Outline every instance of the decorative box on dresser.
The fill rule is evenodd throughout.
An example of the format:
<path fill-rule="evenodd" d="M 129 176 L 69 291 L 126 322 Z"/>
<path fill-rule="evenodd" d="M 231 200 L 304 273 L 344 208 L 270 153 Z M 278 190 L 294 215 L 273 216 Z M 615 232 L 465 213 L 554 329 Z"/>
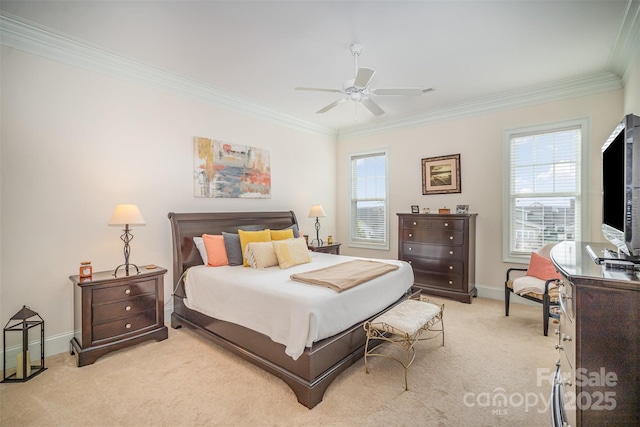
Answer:
<path fill-rule="evenodd" d="M 476 214 L 397 214 L 399 219 L 398 246 L 398 259 L 406 261 L 412 265 L 414 273 L 414 288 L 421 290 L 428 294 L 446 297 L 470 304 L 473 297 L 478 295 L 475 285 L 475 246 Z"/>
<path fill-rule="evenodd" d="M 614 249 L 611 245 L 601 243 L 561 242 L 551 250 L 551 260 L 564 278 L 560 291 L 561 312 L 557 331 L 558 341 L 556 347 L 559 352 L 552 389 L 552 426 L 640 426 L 640 281 L 638 272 L 596 264 L 588 251 L 587 246 L 599 257 L 604 257 L 603 249 Z"/>
<path fill-rule="evenodd" d="M 140 267 L 140 274 L 124 275 L 114 278 L 112 270 L 95 273 L 89 278 L 81 278 L 77 275 L 69 277 L 74 285 L 74 336 L 71 340 L 71 354 L 76 354 L 78 367 L 94 363 L 98 358 L 112 351 L 118 350 L 150 339 L 163 340 L 168 337 L 168 330 L 164 323 L 164 284 L 163 279 L 166 269 L 155 266 L 152 268 Z"/>

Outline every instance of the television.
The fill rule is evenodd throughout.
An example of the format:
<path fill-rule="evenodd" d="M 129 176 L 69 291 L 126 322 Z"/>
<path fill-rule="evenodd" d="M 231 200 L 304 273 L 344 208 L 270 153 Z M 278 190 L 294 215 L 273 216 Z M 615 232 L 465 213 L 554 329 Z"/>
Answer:
<path fill-rule="evenodd" d="M 618 248 L 617 258 L 640 264 L 640 117 L 629 114 L 618 124 L 602 147 L 602 230 L 606 239 Z"/>

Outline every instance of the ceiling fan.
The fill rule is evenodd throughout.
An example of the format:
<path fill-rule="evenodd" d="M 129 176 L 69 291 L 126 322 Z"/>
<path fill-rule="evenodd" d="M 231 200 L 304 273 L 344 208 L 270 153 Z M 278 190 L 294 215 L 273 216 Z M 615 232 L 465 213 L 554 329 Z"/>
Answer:
<path fill-rule="evenodd" d="M 418 96 L 433 90 L 433 88 L 424 89 L 420 88 L 379 88 L 377 89 L 368 87 L 376 71 L 370 68 L 358 68 L 357 61 L 358 57 L 362 52 L 362 46 L 358 44 L 351 44 L 350 49 L 351 53 L 354 58 L 354 63 L 355 77 L 343 83 L 342 89 L 313 88 L 314 87 L 296 87 L 295 90 L 340 93 L 348 95 L 344 98 L 339 99 L 317 111 L 318 114 L 324 113 L 332 109 L 338 105 L 350 99 L 363 105 L 375 116 L 380 116 L 386 112 L 371 98 L 371 95 Z"/>

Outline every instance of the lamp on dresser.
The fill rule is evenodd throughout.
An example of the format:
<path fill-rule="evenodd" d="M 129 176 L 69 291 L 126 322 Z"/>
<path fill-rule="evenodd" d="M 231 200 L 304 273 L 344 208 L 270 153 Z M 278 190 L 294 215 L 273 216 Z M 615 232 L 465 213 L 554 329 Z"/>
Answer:
<path fill-rule="evenodd" d="M 311 245 L 316 246 L 322 246 L 324 242 L 319 238 L 319 232 L 320 228 L 319 217 L 326 217 L 326 214 L 321 205 L 312 206 L 310 211 L 308 217 L 311 218 L 315 217 L 316 219 L 315 223 L 316 235 L 316 239 L 312 240 Z"/>
<path fill-rule="evenodd" d="M 129 204 L 119 204 L 116 207 L 108 224 L 110 226 L 124 226 L 124 232 L 121 236 L 121 239 L 124 243 L 124 249 L 125 263 L 118 266 L 112 275 L 117 276 L 118 270 L 122 267 L 124 267 L 126 276 L 129 276 L 129 269 L 130 265 L 134 267 L 139 275 L 139 270 L 137 266 L 129 263 L 130 249 L 129 243 L 133 238 L 129 228 L 131 226 L 142 226 L 146 225 L 145 221 L 137 205 Z"/>

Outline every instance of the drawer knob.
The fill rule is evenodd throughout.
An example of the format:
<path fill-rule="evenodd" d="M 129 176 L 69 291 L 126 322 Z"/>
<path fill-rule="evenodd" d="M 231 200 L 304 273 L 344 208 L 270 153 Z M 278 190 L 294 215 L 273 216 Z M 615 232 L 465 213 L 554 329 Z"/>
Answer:
<path fill-rule="evenodd" d="M 407 262 L 410 264 L 412 264 L 412 261 L 410 260 Z"/>
<path fill-rule="evenodd" d="M 451 285 L 453 285 L 453 281 L 450 280 L 449 283 Z"/>
<path fill-rule="evenodd" d="M 129 323 L 128 323 L 125 325 L 126 329 L 130 329 L 132 325 Z"/>
<path fill-rule="evenodd" d="M 449 266 L 449 269 L 452 270 L 453 270 L 454 267 L 453 266 Z"/>
<path fill-rule="evenodd" d="M 453 255 L 454 253 L 455 252 L 451 250 L 449 251 L 450 255 Z"/>
<path fill-rule="evenodd" d="M 448 227 L 449 225 L 446 221 L 444 225 L 446 227 Z"/>
<path fill-rule="evenodd" d="M 450 240 L 453 240 L 455 238 L 452 236 L 450 236 Z"/>
<path fill-rule="evenodd" d="M 125 294 L 129 295 L 131 292 L 131 290 L 130 289 L 126 289 L 125 292 Z"/>
<path fill-rule="evenodd" d="M 413 224 L 415 227 L 417 224 L 417 222 L 414 221 Z"/>
<path fill-rule="evenodd" d="M 413 236 L 412 233 L 409 233 L 409 237 L 412 237 Z"/>
<path fill-rule="evenodd" d="M 409 247 L 408 250 L 411 251 L 412 249 L 412 247 Z"/>
<path fill-rule="evenodd" d="M 130 311 L 131 310 L 131 306 L 126 306 L 125 309 L 126 311 Z"/>

